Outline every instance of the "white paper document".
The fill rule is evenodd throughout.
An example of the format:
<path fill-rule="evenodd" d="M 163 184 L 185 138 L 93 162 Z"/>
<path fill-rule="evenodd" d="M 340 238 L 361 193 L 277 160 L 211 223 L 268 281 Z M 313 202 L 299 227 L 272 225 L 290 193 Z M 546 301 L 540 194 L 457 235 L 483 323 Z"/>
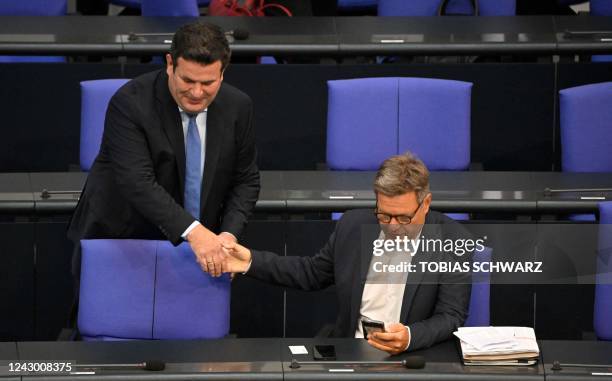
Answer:
<path fill-rule="evenodd" d="M 289 346 L 289 348 L 291 352 L 293 355 L 304 354 L 308 354 L 308 352 L 305 346 L 299 345 L 295 345 L 297 346 Z"/>
<path fill-rule="evenodd" d="M 539 349 L 534 330 L 529 327 L 461 327 L 454 333 L 460 340 L 464 363 L 472 365 L 530 365 L 536 363 L 539 356 Z"/>

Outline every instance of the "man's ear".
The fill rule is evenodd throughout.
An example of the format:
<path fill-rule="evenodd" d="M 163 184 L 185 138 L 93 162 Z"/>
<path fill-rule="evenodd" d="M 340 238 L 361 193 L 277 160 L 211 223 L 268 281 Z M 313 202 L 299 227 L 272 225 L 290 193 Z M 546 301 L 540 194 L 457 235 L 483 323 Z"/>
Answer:
<path fill-rule="evenodd" d="M 423 201 L 423 209 L 425 214 L 426 214 L 430 211 L 429 210 L 431 204 L 432 196 L 431 192 L 427 194 Z"/>
<path fill-rule="evenodd" d="M 165 56 L 166 62 L 166 70 L 168 75 L 170 75 L 174 70 L 174 65 L 173 60 L 171 54 L 167 53 Z"/>

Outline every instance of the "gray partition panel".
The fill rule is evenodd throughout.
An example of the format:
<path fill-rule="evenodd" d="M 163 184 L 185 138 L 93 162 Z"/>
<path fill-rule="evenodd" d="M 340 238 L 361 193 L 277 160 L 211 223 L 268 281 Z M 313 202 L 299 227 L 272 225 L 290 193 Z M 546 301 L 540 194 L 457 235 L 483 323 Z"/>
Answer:
<path fill-rule="evenodd" d="M 59 55 L 67 53 L 108 54 L 119 54 L 124 49 L 118 35 L 121 30 L 118 26 L 119 18 L 113 18 L 113 23 L 106 17 L 89 16 L 85 17 L 65 16 L 44 17 L 26 16 L 1 16 L 0 21 L 0 48 L 3 54 L 55 54 Z"/>
<path fill-rule="evenodd" d="M 432 191 L 432 208 L 448 212 L 455 211 L 488 212 L 507 212 L 534 213 L 536 209 L 535 193 L 531 191 L 531 180 L 530 173 L 526 172 L 465 171 L 451 172 L 442 172 L 431 171 L 430 176 L 430 187 Z"/>
<path fill-rule="evenodd" d="M 576 54 L 577 51 L 583 53 L 591 53 L 608 54 L 612 53 L 612 24 L 611 17 L 593 16 L 583 16 L 579 17 L 571 16 L 556 16 L 555 21 L 556 37 L 558 41 L 558 50 L 560 54 Z"/>
<path fill-rule="evenodd" d="M 413 17 L 337 18 L 337 22 L 341 53 L 346 54 L 471 54 L 528 53 L 553 54 L 556 48 L 552 16 L 497 17 L 479 17 L 467 16 L 438 18 L 432 17 Z"/>
<path fill-rule="evenodd" d="M 337 38 L 334 26 L 334 19 L 330 17 L 270 18 L 246 17 L 206 17 L 206 21 L 219 25 L 226 31 L 241 29 L 249 32 L 249 37 L 245 40 L 231 41 L 232 55 L 249 55 L 288 54 L 295 55 L 335 55 L 338 50 Z M 194 20 L 189 18 L 173 17 L 122 17 L 119 22 L 124 33 L 124 47 L 125 53 L 130 55 L 163 53 L 169 49 L 172 35 L 180 25 Z M 141 33 L 165 33 L 165 35 L 138 35 Z M 130 31 L 137 34 L 129 36 Z"/>
<path fill-rule="evenodd" d="M 372 187 L 374 172 L 344 171 L 285 171 L 283 175 L 283 184 L 287 192 L 287 208 L 293 211 L 340 211 L 353 208 L 374 207 L 374 195 Z"/>
<path fill-rule="evenodd" d="M 72 213 L 79 199 L 81 191 L 85 184 L 87 177 L 87 172 L 55 172 L 51 173 L 30 173 L 30 179 L 37 213 L 42 214 L 61 214 Z"/>
<path fill-rule="evenodd" d="M 445 212 L 509 212 L 525 214 L 554 213 L 596 212 L 598 203 L 612 197 L 612 173 L 511 172 L 485 171 L 431 171 L 430 184 L 433 195 L 432 208 Z M 256 207 L 256 212 L 283 213 L 344 211 L 353 208 L 372 208 L 375 204 L 375 196 L 372 188 L 375 172 L 361 171 L 261 171 L 262 189 Z M 39 215 L 71 214 L 76 205 L 80 191 L 85 182 L 87 174 L 82 172 L 55 172 L 51 173 L 30 173 L 0 174 L 0 210 L 6 214 L 22 213 L 35 211 Z"/>
<path fill-rule="evenodd" d="M 140 370 L 96 370 L 96 379 L 102 379 L 165 380 L 169 379 L 178 380 L 206 379 L 225 380 L 282 380 L 282 369 L 278 361 L 279 351 L 278 342 L 271 339 L 226 339 L 220 340 L 188 341 L 142 341 L 120 342 L 31 342 L 19 343 L 18 347 L 21 358 L 27 358 L 43 360 L 72 361 L 78 364 L 125 364 L 156 360 L 165 362 L 166 369 L 159 372 Z M 73 375 L 63 377 L 47 377 L 54 380 L 73 379 Z M 24 377 L 24 379 L 41 380 L 46 378 L 38 377 Z"/>
<path fill-rule="evenodd" d="M 553 54 L 559 51 L 571 51 L 606 50 L 605 41 L 566 38 L 563 33 L 567 30 L 581 31 L 594 29 L 605 30 L 609 23 L 604 17 L 579 17 L 525 16 L 506 17 L 484 16 L 475 17 L 468 16 L 447 18 L 427 17 L 292 17 L 256 18 L 206 17 L 206 21 L 220 25 L 225 30 L 245 29 L 250 32 L 249 38 L 241 41 L 230 41 L 235 55 L 264 55 L 271 54 L 312 55 L 397 54 L 471 54 L 528 53 Z M 158 54 L 167 51 L 172 35 L 179 26 L 194 20 L 188 17 L 155 17 L 123 16 L 110 20 L 103 16 L 71 16 L 44 18 L 25 16 L 2 17 L 0 25 L 0 49 L 3 54 Z"/>
<path fill-rule="evenodd" d="M 0 176 L 0 214 L 30 214 L 34 212 L 34 201 L 30 190 L 31 186 L 29 177 L 27 173 L 2 173 Z"/>
<path fill-rule="evenodd" d="M 260 171 L 260 179 L 261 187 L 259 197 L 256 204 L 256 212 L 284 212 L 286 209 L 286 192 L 282 185 L 282 172 L 278 171 Z"/>
<path fill-rule="evenodd" d="M 533 180 L 533 186 L 538 196 L 538 210 L 542 213 L 552 213 L 559 212 L 568 213 L 593 212 L 597 211 L 598 203 L 604 201 L 612 199 L 612 173 L 567 173 L 552 172 L 544 173 L 532 174 Z"/>
<path fill-rule="evenodd" d="M 531 190 L 532 184 L 531 174 L 527 172 L 481 172 L 459 171 L 455 172 L 434 171 L 430 172 L 430 185 L 432 192 L 432 208 L 446 212 L 461 211 L 481 212 L 494 211 L 509 211 L 525 213 L 535 213 L 536 209 L 535 193 Z M 283 184 L 287 191 L 287 206 L 289 210 L 304 211 L 341 211 L 352 208 L 375 207 L 375 196 L 372 189 L 375 172 L 343 171 L 283 171 Z"/>
<path fill-rule="evenodd" d="M 14 342 L 0 342 L 0 360 L 14 360 L 18 359 L 17 352 L 17 344 Z"/>
<path fill-rule="evenodd" d="M 4 381 L 17 381 L 21 379 L 13 373 L 9 371 L 8 366 L 10 362 L 14 360 L 18 360 L 17 345 L 15 342 L 0 342 L 0 379 Z"/>

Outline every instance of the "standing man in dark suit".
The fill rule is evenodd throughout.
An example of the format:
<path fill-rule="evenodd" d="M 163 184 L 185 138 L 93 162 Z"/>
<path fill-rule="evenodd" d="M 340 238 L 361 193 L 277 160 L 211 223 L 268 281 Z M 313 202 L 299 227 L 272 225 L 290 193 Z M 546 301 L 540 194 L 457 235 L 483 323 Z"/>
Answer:
<path fill-rule="evenodd" d="M 468 258 L 472 254 L 462 250 L 447 251 L 436 244 L 450 240 L 462 246 L 468 234 L 459 224 L 442 214 L 430 210 L 429 173 L 423 162 L 408 153 L 387 159 L 378 170 L 374 184 L 377 202 L 376 210 L 355 210 L 345 213 L 324 247 L 313 257 L 281 256 L 268 252 L 249 250 L 237 243 L 226 247 L 230 255 L 227 268 L 233 272 L 240 272 L 257 279 L 283 286 L 306 290 L 319 290 L 332 285 L 336 286 L 339 313 L 333 333 L 334 337 L 364 337 L 362 319 L 384 321 L 386 332 L 368 334 L 368 343 L 377 348 L 395 355 L 407 350 L 416 350 L 450 338 L 452 334 L 466 319 L 471 287 L 471 278 Z M 453 271 L 439 271 L 423 270 L 421 264 L 433 263 L 437 264 L 450 263 Z M 413 242 L 413 245 L 394 245 L 394 243 Z M 416 246 L 418 240 L 422 246 Z"/>
<path fill-rule="evenodd" d="M 175 33 L 165 69 L 145 74 L 130 81 L 113 96 L 107 110 L 102 144 L 69 227 L 68 235 L 75 243 L 84 238 L 124 238 L 167 239 L 176 245 L 185 240 L 189 242 L 202 269 L 218 277 L 223 271 L 226 261 L 221 244 L 235 242 L 243 229 L 258 197 L 260 187 L 256 156 L 251 99 L 238 89 L 223 83 L 223 74 L 230 60 L 230 48 L 223 32 L 219 27 L 209 24 L 194 23 L 183 26 Z"/>

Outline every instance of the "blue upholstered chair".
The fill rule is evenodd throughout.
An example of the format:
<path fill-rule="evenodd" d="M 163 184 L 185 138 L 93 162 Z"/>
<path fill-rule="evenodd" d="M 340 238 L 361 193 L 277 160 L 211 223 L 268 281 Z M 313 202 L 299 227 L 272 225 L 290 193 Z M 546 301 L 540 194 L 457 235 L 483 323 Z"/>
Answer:
<path fill-rule="evenodd" d="M 433 16 L 437 15 L 441 0 L 378 0 L 378 16 Z M 479 14 L 485 16 L 514 16 L 516 13 L 516 0 L 479 0 Z M 446 9 L 446 14 L 464 14 L 469 15 L 474 13 L 470 0 L 450 0 Z"/>
<path fill-rule="evenodd" d="M 327 154 L 327 165 L 332 170 L 376 170 L 384 160 L 391 156 L 410 151 L 414 153 L 432 170 L 467 170 L 470 162 L 471 83 L 451 80 L 420 78 L 368 78 L 328 81 Z M 453 214 L 454 219 L 468 219 L 466 214 Z"/>
<path fill-rule="evenodd" d="M 590 0 L 590 14 L 596 16 L 612 16 L 612 1 L 608 0 Z M 592 62 L 612 62 L 612 55 L 593 55 L 591 59 Z"/>
<path fill-rule="evenodd" d="M 410 150 L 423 160 L 430 170 L 467 170 L 470 163 L 470 133 L 471 83 L 451 80 L 420 78 L 368 78 L 328 81 L 327 152 L 327 164 L 331 170 L 376 170 L 386 158 Z"/>
<path fill-rule="evenodd" d="M 612 152 L 610 148 L 612 144 L 612 102 L 612 82 L 605 82 L 564 89 L 560 91 L 560 117 L 562 160 L 562 169 L 566 172 L 612 172 Z"/>
<path fill-rule="evenodd" d="M 612 2 L 609 0 L 590 0 L 590 14 L 594 15 L 603 16 L 612 16 Z"/>
<path fill-rule="evenodd" d="M 352 11 L 371 10 L 375 10 L 377 5 L 378 0 L 338 0 L 337 3 L 338 10 L 343 11 Z"/>
<path fill-rule="evenodd" d="M 111 98 L 120 87 L 130 80 L 127 79 L 106 79 L 100 80 L 85 81 L 81 82 L 81 119 L 80 142 L 80 166 L 83 171 L 89 171 L 99 151 L 103 133 L 105 117 L 108 104 Z"/>
<path fill-rule="evenodd" d="M 0 15 L 7 16 L 22 16 L 26 15 L 35 16 L 59 16 L 67 14 L 67 0 L 28 0 L 26 1 L 4 1 L 0 2 Z"/>
<path fill-rule="evenodd" d="M 228 273 L 216 279 L 203 272 L 197 263 L 188 242 L 176 247 L 166 241 L 130 240 L 81 240 L 82 259 L 78 322 L 79 331 L 85 340 L 166 339 L 198 339 L 221 338 L 229 333 L 230 279 Z"/>
<path fill-rule="evenodd" d="M 144 6 L 142 10 L 144 16 L 193 16 L 193 9 L 190 4 L 192 0 L 182 1 L 153 0 L 150 5 Z M 109 3 L 134 9 L 140 9 L 144 0 L 108 0 Z M 209 5 L 210 0 L 197 0 L 197 7 L 204 7 Z M 174 6 L 176 3 L 177 9 L 176 11 L 171 10 L 168 12 L 159 13 L 159 11 L 168 8 L 165 4 Z M 179 13 L 177 14 L 171 14 L 173 13 Z"/>
<path fill-rule="evenodd" d="M 600 220 L 599 240 L 598 245 L 597 272 L 595 290 L 594 313 L 594 330 L 598 339 L 603 340 L 612 340 L 612 202 L 604 202 L 599 204 Z"/>
<path fill-rule="evenodd" d="M 606 82 L 581 86 L 560 90 L 560 116 L 562 167 L 563 172 L 612 172 L 612 128 L 612 82 Z M 596 216 L 588 214 L 572 215 L 571 219 L 577 221 L 594 221 Z"/>
<path fill-rule="evenodd" d="M 108 3 L 129 8 L 139 9 L 141 5 L 141 0 L 109 0 Z"/>
<path fill-rule="evenodd" d="M 491 274 L 483 272 L 472 273 L 472 285 L 470 303 L 468 311 L 468 316 L 464 324 L 465 327 L 490 326 L 490 288 Z M 485 246 L 484 250 L 474 252 L 472 259 L 474 263 L 490 262 L 492 257 L 492 249 Z"/>
<path fill-rule="evenodd" d="M 25 1 L 0 1 L 0 15 L 5 16 L 61 16 L 66 14 L 67 10 L 67 0 L 29 0 Z M 66 61 L 65 57 L 59 56 L 0 56 L 0 63 L 52 63 L 57 62 L 62 63 Z"/>
<path fill-rule="evenodd" d="M 195 17 L 199 17 L 199 9 L 197 0 L 175 0 L 171 1 L 165 0 L 141 0 L 141 12 L 142 16 L 174 16 Z"/>

